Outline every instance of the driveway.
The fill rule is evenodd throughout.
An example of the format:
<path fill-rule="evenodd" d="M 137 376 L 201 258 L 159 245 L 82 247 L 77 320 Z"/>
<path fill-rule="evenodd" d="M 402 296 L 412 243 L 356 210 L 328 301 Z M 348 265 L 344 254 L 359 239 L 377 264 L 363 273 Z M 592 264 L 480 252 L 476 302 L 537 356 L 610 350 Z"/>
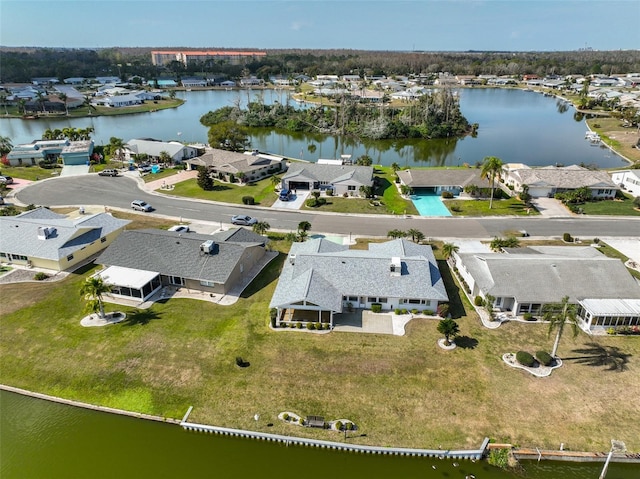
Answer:
<path fill-rule="evenodd" d="M 607 238 L 605 242 L 635 262 L 635 263 L 640 264 L 640 239 L 619 239 Z"/>
<path fill-rule="evenodd" d="M 300 193 L 296 192 L 295 194 L 292 194 L 290 201 L 281 201 L 280 199 L 276 200 L 272 207 L 273 208 L 286 209 L 299 210 L 302 206 L 310 194 L 310 191 L 301 191 Z"/>
<path fill-rule="evenodd" d="M 531 202 L 540 213 L 542 216 L 549 217 L 572 217 L 573 215 L 560 201 L 553 198 L 541 197 L 537 198 L 533 198 Z"/>

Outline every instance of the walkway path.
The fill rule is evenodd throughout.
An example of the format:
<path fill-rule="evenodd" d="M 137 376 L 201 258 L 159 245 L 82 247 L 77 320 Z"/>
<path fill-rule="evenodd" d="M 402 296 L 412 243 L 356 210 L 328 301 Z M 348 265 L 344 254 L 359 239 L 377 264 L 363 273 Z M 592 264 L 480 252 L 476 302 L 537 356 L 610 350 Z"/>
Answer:
<path fill-rule="evenodd" d="M 127 176 L 137 177 L 140 181 L 142 188 L 148 191 L 154 191 L 162 188 L 166 186 L 170 187 L 180 182 L 188 180 L 188 179 L 197 178 L 198 172 L 197 170 L 181 170 L 176 174 L 152 181 L 146 182 L 142 179 L 137 171 L 131 172 L 127 172 Z M 133 173 L 132 175 L 128 173 Z"/>

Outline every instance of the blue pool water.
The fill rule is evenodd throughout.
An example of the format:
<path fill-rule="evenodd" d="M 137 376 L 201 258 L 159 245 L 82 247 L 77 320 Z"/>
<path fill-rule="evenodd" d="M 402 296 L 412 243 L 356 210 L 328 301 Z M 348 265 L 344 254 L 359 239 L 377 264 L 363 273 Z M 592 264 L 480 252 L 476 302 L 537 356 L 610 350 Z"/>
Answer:
<path fill-rule="evenodd" d="M 439 195 L 432 193 L 417 193 L 410 196 L 413 203 L 418 211 L 420 216 L 452 216 L 450 212 L 443 203 Z"/>

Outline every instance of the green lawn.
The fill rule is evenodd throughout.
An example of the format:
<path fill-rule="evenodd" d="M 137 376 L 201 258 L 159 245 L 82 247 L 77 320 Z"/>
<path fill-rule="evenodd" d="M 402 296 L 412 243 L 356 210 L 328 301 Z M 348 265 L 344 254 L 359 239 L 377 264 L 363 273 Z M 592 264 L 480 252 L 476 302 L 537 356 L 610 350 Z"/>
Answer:
<path fill-rule="evenodd" d="M 61 168 L 45 169 L 38 166 L 9 166 L 1 165 L 0 170 L 1 174 L 10 176 L 14 178 L 18 178 L 33 181 L 54 177 L 60 175 Z"/>
<path fill-rule="evenodd" d="M 178 107 L 185 102 L 181 99 L 176 98 L 156 101 L 148 101 L 144 104 L 135 106 L 114 108 L 110 107 L 95 107 L 81 106 L 77 108 L 69 109 L 68 112 L 39 114 L 39 117 L 48 119 L 55 118 L 71 118 L 101 116 L 111 116 L 127 114 L 150 112 L 158 110 Z M 16 106 L 7 106 L 7 112 L 9 117 L 23 117 L 23 112 Z"/>
<path fill-rule="evenodd" d="M 505 352 L 549 350 L 553 342 L 544 325 L 512 323 L 491 331 L 482 327 L 465 299 L 457 296 L 455 282 L 448 271 L 442 270 L 460 328 L 459 348 L 447 352 L 437 347 L 436 321 L 423 319 L 410 321 L 406 336 L 344 333 L 317 334 L 294 330 L 271 331 L 268 327 L 268 304 L 285 257 L 283 253 L 251 286 L 235 305 L 226 307 L 194 300 L 170 299 L 145 311 L 108 304 L 107 311 L 126 310 L 127 321 L 104 328 L 83 328 L 78 324 L 84 313 L 79 287 L 91 270 L 75 274 L 58 283 L 0 285 L 3 306 L 0 324 L 0 383 L 76 400 L 179 419 L 192 404 L 191 421 L 339 441 L 340 436 L 330 431 L 293 428 L 275 418 L 281 411 L 355 420 L 363 434 L 357 443 L 414 447 L 477 448 L 485 436 L 527 447 L 556 448 L 560 441 L 573 450 L 608 451 L 611 437 L 625 441 L 629 451 L 640 451 L 640 422 L 634 420 L 640 383 L 640 341 L 630 337 L 589 337 L 583 334 L 574 339 L 567 332 L 558 351 L 566 365 L 544 380 L 506 366 L 499 357 Z M 603 358 L 624 366 L 623 370 L 610 370 L 598 361 Z M 235 367 L 236 355 L 251 363 L 249 368 Z M 258 424 L 252 419 L 256 412 L 269 419 Z"/>
<path fill-rule="evenodd" d="M 617 215 L 628 216 L 640 216 L 640 210 L 634 209 L 633 202 L 633 198 L 629 195 L 624 194 L 626 198 L 622 199 L 597 201 L 589 202 L 579 205 L 579 208 L 582 208 L 584 214 L 591 215 L 608 215 L 613 216 Z"/>
<path fill-rule="evenodd" d="M 242 196 L 254 196 L 255 204 L 263 206 L 271 206 L 277 199 L 270 177 L 257 182 L 241 186 L 237 184 L 222 183 L 218 181 L 214 181 L 214 189 L 211 191 L 204 191 L 198 186 L 196 178 L 177 183 L 171 193 L 173 195 L 237 204 L 242 204 Z"/>
<path fill-rule="evenodd" d="M 523 216 L 540 214 L 533 208 L 529 208 L 522 202 L 514 197 L 508 199 L 494 200 L 491 210 L 489 207 L 490 200 L 444 200 L 444 203 L 454 216 L 493 216 L 514 215 Z"/>
<path fill-rule="evenodd" d="M 164 178 L 172 176 L 178 173 L 183 170 L 181 166 L 177 168 L 170 168 L 164 169 L 157 173 L 150 173 L 146 174 L 142 177 L 144 182 L 146 183 Z"/>

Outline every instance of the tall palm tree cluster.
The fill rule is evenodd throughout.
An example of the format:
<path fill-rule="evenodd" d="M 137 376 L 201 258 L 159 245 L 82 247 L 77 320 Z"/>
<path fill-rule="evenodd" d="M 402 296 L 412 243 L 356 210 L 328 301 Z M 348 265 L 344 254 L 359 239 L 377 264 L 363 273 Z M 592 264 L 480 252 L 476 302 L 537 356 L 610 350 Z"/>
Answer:
<path fill-rule="evenodd" d="M 42 140 L 62 140 L 67 139 L 71 141 L 77 141 L 88 140 L 91 138 L 91 134 L 95 131 L 93 127 L 81 128 L 76 128 L 68 127 L 61 129 L 46 129 L 42 136 Z"/>

